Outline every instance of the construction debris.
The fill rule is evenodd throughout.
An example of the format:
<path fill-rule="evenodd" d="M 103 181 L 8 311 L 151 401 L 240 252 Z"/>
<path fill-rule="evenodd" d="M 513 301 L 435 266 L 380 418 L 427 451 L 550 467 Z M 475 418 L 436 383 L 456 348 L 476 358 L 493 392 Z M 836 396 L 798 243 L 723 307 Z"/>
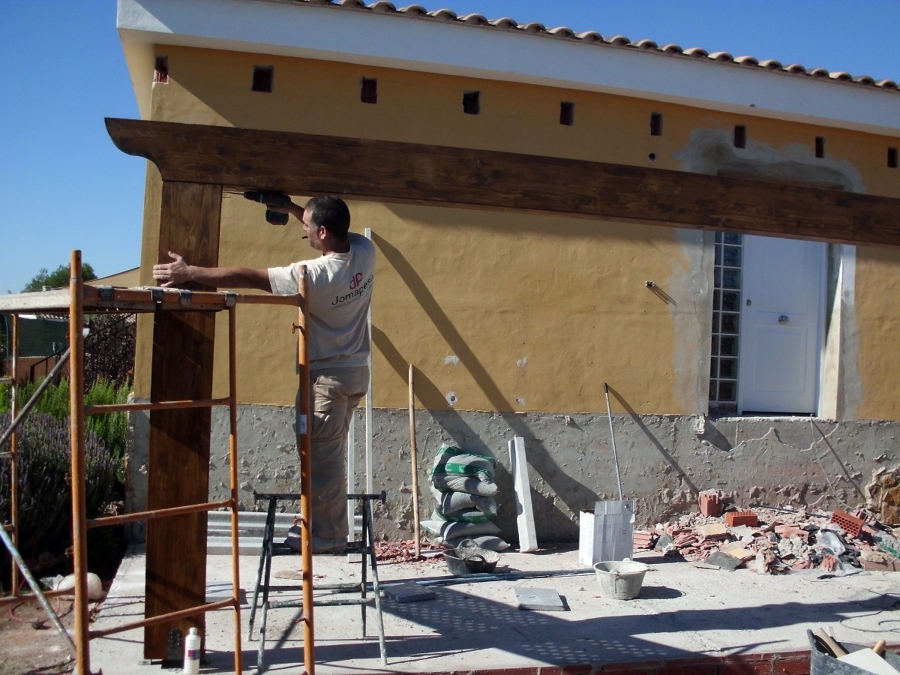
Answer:
<path fill-rule="evenodd" d="M 776 574 L 815 568 L 828 575 L 846 575 L 862 570 L 900 571 L 900 529 L 893 531 L 877 522 L 871 514 L 863 509 L 853 514 L 838 510 L 831 514 L 811 513 L 770 508 L 736 511 L 732 509 L 722 517 L 690 513 L 671 522 L 657 524 L 653 529 L 634 532 L 634 550 L 656 550 L 668 556 L 678 556 L 686 560 L 724 569 L 746 566 L 760 574 Z M 701 494 L 700 504 L 708 507 L 710 500 Z"/>

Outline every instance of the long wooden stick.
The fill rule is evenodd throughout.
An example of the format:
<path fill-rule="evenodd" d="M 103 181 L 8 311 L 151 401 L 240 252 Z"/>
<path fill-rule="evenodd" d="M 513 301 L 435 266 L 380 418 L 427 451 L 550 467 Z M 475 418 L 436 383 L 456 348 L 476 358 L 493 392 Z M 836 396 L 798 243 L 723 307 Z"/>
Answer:
<path fill-rule="evenodd" d="M 415 422 L 414 379 L 414 366 L 410 363 L 408 380 L 409 382 L 409 412 L 410 432 L 411 454 L 412 478 L 412 500 L 414 523 L 414 531 L 415 553 L 417 559 L 420 555 L 419 499 L 418 478 L 417 453 Z"/>

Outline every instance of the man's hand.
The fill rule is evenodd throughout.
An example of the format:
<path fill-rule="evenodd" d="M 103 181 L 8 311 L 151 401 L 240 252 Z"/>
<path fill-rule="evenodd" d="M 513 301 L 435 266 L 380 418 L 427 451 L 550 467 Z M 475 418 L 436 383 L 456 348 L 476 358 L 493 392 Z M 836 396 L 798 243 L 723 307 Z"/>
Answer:
<path fill-rule="evenodd" d="M 158 264 L 153 267 L 153 278 L 157 281 L 162 282 L 161 287 L 169 287 L 187 282 L 192 280 L 191 273 L 191 266 L 185 261 L 181 255 L 169 251 L 168 255 L 172 258 L 174 262 L 163 264 Z"/>

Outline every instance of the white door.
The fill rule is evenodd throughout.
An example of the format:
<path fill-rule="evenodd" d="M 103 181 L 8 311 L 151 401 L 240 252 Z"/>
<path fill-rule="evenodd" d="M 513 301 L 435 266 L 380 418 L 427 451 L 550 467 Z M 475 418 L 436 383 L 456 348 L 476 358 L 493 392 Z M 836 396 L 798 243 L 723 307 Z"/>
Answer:
<path fill-rule="evenodd" d="M 743 299 L 741 310 L 741 343 L 738 412 L 815 414 L 817 407 L 821 336 L 823 329 L 823 317 L 826 245 L 822 243 L 765 237 L 744 236 Z"/>

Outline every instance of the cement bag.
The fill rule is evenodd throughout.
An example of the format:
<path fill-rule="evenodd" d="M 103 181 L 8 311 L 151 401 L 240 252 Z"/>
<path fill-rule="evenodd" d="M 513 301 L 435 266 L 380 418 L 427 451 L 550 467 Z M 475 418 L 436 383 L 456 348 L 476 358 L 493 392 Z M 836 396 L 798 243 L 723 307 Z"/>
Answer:
<path fill-rule="evenodd" d="M 438 537 L 441 542 L 458 538 L 471 538 L 480 535 L 498 535 L 502 532 L 499 527 L 490 521 L 479 523 L 451 522 L 440 520 L 427 520 L 420 523 L 423 528 L 429 533 Z"/>
<path fill-rule="evenodd" d="M 443 446 L 437 454 L 432 471 L 432 477 L 439 475 L 464 476 L 474 476 L 485 482 L 492 482 L 494 478 L 494 472 L 496 468 L 496 459 L 489 457 L 467 453 L 459 448 L 450 446 Z"/>
<path fill-rule="evenodd" d="M 439 520 L 457 522 L 481 523 L 489 521 L 493 516 L 488 515 L 476 509 L 468 509 L 462 510 L 449 514 L 444 514 L 438 509 L 434 509 L 431 518 L 433 520 Z"/>
<path fill-rule="evenodd" d="M 479 535 L 472 537 L 460 537 L 444 541 L 443 544 L 452 548 L 456 548 L 463 541 L 469 539 L 475 542 L 478 546 L 487 550 L 499 552 L 509 548 L 510 544 L 498 536 L 486 535 Z"/>
<path fill-rule="evenodd" d="M 438 510 L 444 515 L 450 514 L 467 509 L 477 509 L 483 513 L 492 516 L 497 514 L 497 505 L 496 500 L 491 497 L 480 496 L 464 492 L 446 491 L 441 491 L 432 487 L 432 493 L 438 503 Z"/>
<path fill-rule="evenodd" d="M 469 493 L 475 495 L 489 497 L 497 493 L 498 489 L 495 483 L 491 481 L 484 481 L 479 478 L 474 477 L 444 474 L 432 474 L 432 483 L 434 487 L 441 491 L 452 491 Z"/>

